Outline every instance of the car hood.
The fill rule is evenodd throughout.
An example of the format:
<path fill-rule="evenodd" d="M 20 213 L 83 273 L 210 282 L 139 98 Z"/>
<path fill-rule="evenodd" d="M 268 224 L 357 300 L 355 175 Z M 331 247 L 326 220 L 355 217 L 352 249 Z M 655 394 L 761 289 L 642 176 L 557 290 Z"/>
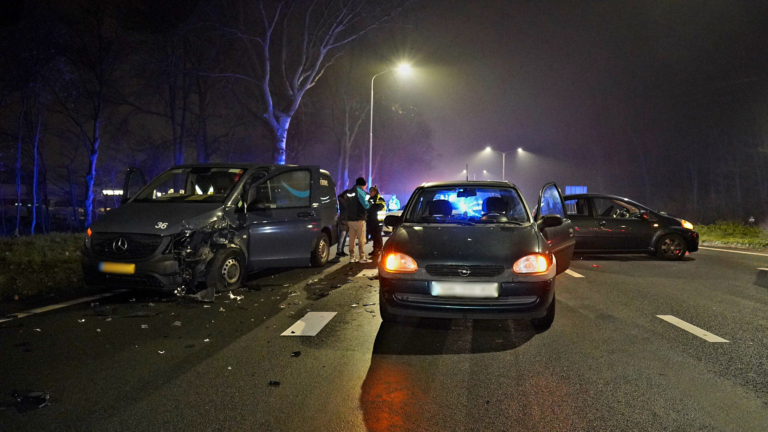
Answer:
<path fill-rule="evenodd" d="M 218 203 L 128 203 L 116 209 L 110 210 L 91 225 L 91 229 L 96 232 L 141 233 L 148 234 L 169 235 L 177 233 L 181 230 L 182 225 L 195 229 L 213 221 L 222 212 L 223 206 Z"/>
<path fill-rule="evenodd" d="M 499 225 L 484 225 L 468 226 L 428 224 L 404 224 L 396 231 L 387 243 L 385 252 L 397 252 L 406 254 L 416 260 L 420 267 L 430 264 L 499 265 L 510 266 L 520 258 L 528 254 L 540 252 L 545 243 L 533 223 L 523 226 Z"/>

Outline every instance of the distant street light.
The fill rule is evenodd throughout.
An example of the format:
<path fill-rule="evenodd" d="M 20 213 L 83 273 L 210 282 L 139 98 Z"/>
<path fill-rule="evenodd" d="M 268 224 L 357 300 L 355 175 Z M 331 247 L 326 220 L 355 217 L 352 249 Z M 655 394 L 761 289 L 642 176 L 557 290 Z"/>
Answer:
<path fill-rule="evenodd" d="M 488 146 L 487 146 L 485 150 L 487 152 L 494 152 L 501 153 L 502 155 L 502 181 L 506 181 L 505 174 L 505 165 L 506 165 L 505 161 L 506 153 L 508 153 L 512 151 L 503 152 L 496 150 L 492 149 L 492 147 Z M 517 150 L 518 154 L 519 153 L 523 152 L 523 150 L 520 146 Z"/>
<path fill-rule="evenodd" d="M 369 162 L 368 183 L 368 187 L 372 186 L 372 159 L 373 153 L 372 149 L 373 133 L 373 115 L 374 93 L 374 81 L 377 76 L 390 72 L 396 71 L 402 75 L 410 75 L 411 71 L 411 65 L 404 63 L 399 65 L 396 69 L 390 69 L 379 73 L 373 76 L 371 82 L 371 94 L 370 117 L 370 130 L 369 153 Z"/>

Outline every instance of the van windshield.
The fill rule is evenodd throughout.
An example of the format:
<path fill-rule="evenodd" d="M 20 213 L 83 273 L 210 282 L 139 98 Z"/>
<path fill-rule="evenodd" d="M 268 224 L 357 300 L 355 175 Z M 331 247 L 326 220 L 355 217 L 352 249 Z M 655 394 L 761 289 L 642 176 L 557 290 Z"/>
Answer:
<path fill-rule="evenodd" d="M 164 203 L 177 202 L 192 203 L 196 202 L 209 203 L 222 203 L 242 177 L 246 170 L 241 168 L 201 167 L 193 168 L 180 168 L 167 171 L 156 178 L 138 194 L 134 202 L 141 203 L 160 202 Z"/>
<path fill-rule="evenodd" d="M 509 188 L 459 187 L 457 188 L 426 188 L 421 190 L 418 195 L 412 198 L 412 202 L 404 219 L 405 222 L 426 223 L 450 223 L 464 225 L 507 223 L 518 224 L 529 222 L 528 214 L 521 198 L 516 189 Z"/>

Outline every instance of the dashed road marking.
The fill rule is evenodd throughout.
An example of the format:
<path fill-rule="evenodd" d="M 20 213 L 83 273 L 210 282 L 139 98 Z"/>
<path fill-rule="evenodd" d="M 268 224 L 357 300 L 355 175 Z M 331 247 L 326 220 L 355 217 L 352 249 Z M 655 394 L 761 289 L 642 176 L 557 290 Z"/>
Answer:
<path fill-rule="evenodd" d="M 743 251 L 729 250 L 713 248 L 699 246 L 699 250 L 700 249 L 723 252 L 731 253 L 744 254 L 768 257 L 768 254 L 762 253 L 751 252 Z"/>
<path fill-rule="evenodd" d="M 376 269 L 367 269 L 362 271 L 355 277 L 374 277 L 378 275 L 378 270 Z"/>
<path fill-rule="evenodd" d="M 670 315 L 657 315 L 657 317 L 706 340 L 709 342 L 723 342 L 727 343 L 729 341 L 722 338 L 706 331 L 702 329 Z"/>
<path fill-rule="evenodd" d="M 294 324 L 281 334 L 281 336 L 316 336 L 322 329 L 338 312 L 308 312 L 305 316 L 298 320 Z"/>
<path fill-rule="evenodd" d="M 129 290 L 118 290 L 112 292 L 73 300 L 66 302 L 42 307 L 22 312 L 11 314 L 3 319 L 0 319 L 0 323 L 11 320 L 21 318 L 35 314 L 41 313 L 62 308 L 77 304 L 95 300 L 126 292 Z"/>
<path fill-rule="evenodd" d="M 565 273 L 573 277 L 578 278 L 584 278 L 584 276 L 569 269 L 565 271 Z"/>

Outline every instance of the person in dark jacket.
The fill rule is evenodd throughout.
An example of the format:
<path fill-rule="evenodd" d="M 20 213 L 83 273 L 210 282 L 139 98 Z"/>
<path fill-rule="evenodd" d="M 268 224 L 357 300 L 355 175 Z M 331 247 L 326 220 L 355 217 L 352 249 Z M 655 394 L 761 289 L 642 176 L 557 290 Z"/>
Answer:
<path fill-rule="evenodd" d="M 338 238 L 336 255 L 341 257 L 348 256 L 344 251 L 348 235 L 349 227 L 348 229 L 347 209 L 345 193 L 343 192 L 337 196 L 339 208 L 339 218 L 337 228 L 337 238 Z"/>
<path fill-rule="evenodd" d="M 364 249 L 366 241 L 365 227 L 366 217 L 366 212 L 370 206 L 366 198 L 366 193 L 364 189 L 367 183 L 364 178 L 361 177 L 356 180 L 355 186 L 343 193 L 346 205 L 346 209 L 349 233 L 349 246 L 350 262 L 370 263 L 371 261 L 365 256 Z M 358 239 L 359 255 L 359 260 L 355 255 L 355 240 Z"/>
<path fill-rule="evenodd" d="M 371 255 L 372 259 L 378 257 L 381 253 L 383 247 L 382 234 L 382 228 L 378 219 L 378 215 L 380 211 L 384 211 L 386 207 L 386 203 L 382 196 L 381 196 L 377 187 L 374 186 L 370 188 L 369 207 L 367 215 L 368 225 L 372 240 L 373 240 L 373 251 Z"/>

